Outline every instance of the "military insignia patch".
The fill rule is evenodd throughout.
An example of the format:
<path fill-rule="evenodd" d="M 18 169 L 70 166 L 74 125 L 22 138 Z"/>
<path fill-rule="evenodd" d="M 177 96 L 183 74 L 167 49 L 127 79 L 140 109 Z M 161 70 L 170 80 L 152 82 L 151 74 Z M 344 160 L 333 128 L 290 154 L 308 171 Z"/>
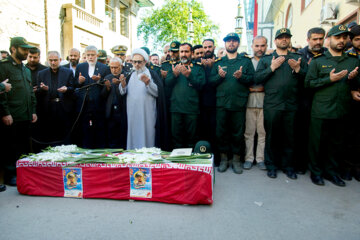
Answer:
<path fill-rule="evenodd" d="M 283 28 L 279 31 L 282 33 L 286 33 L 287 31 L 287 29 L 285 28 Z"/>
<path fill-rule="evenodd" d="M 176 47 L 176 43 L 173 42 L 171 45 L 172 48 Z"/>
<path fill-rule="evenodd" d="M 340 25 L 339 28 L 339 30 L 344 31 L 346 31 L 347 30 L 346 26 L 342 25 Z"/>
<path fill-rule="evenodd" d="M 200 146 L 200 152 L 205 153 L 206 151 L 206 147 L 204 146 Z"/>

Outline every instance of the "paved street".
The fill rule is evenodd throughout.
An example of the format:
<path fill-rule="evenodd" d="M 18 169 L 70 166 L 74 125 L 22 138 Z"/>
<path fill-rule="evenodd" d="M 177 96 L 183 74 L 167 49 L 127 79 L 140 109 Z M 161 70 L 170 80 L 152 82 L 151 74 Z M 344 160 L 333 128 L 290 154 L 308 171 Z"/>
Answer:
<path fill-rule="evenodd" d="M 360 183 L 354 180 L 347 182 L 347 188 L 336 187 L 326 180 L 326 186 L 320 187 L 312 184 L 308 176 L 301 176 L 295 181 L 287 179 L 281 172 L 276 180 L 267 177 L 265 172 L 255 168 L 240 175 L 236 175 L 229 171 L 222 174 L 216 173 L 216 182 L 214 188 L 214 203 L 210 206 L 194 206 L 135 201 L 122 201 L 99 199 L 75 199 L 29 196 L 20 195 L 15 188 L 9 187 L 7 191 L 0 194 L 0 213 L 1 239 L 7 240 L 16 239 L 168 239 L 247 239 L 258 240 L 295 239 L 360 240 Z"/>

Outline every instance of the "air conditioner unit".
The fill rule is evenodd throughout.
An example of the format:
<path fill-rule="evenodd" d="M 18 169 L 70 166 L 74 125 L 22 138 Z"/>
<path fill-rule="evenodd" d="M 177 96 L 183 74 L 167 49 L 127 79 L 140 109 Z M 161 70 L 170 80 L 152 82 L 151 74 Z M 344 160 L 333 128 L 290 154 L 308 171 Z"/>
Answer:
<path fill-rule="evenodd" d="M 355 5 L 360 4 L 360 0 L 346 0 L 345 3 L 353 4 L 357 4 Z"/>
<path fill-rule="evenodd" d="M 336 17 L 337 13 L 336 6 L 334 3 L 327 3 L 322 7 L 320 17 L 320 21 L 321 23 L 326 22 L 328 22 L 332 20 L 336 20 L 337 16 Z"/>

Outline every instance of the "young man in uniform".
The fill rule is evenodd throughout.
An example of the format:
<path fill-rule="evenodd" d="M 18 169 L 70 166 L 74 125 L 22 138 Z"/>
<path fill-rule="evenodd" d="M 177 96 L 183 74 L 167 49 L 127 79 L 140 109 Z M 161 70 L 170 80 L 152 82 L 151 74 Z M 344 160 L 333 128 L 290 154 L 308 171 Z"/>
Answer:
<path fill-rule="evenodd" d="M 245 146 L 244 142 L 245 120 L 246 105 L 249 92 L 249 87 L 253 82 L 254 72 L 254 68 L 249 57 L 237 53 L 240 41 L 239 36 L 235 33 L 229 33 L 224 39 L 227 56 L 215 60 L 211 73 L 210 81 L 213 85 L 217 86 L 216 91 L 216 104 L 217 108 L 216 117 L 216 135 L 218 143 L 218 147 L 220 154 L 220 164 L 218 170 L 220 172 L 226 171 L 229 165 L 228 154 L 232 155 L 232 167 L 234 172 L 238 174 L 242 173 L 242 169 L 240 161 L 240 156 L 243 151 Z"/>
<path fill-rule="evenodd" d="M 293 158 L 294 144 L 294 126 L 295 116 L 298 105 L 298 90 L 300 85 L 303 84 L 307 68 L 307 63 L 302 59 L 300 54 L 289 52 L 288 48 L 291 41 L 291 33 L 289 29 L 285 28 L 281 28 L 276 32 L 274 41 L 276 48 L 272 54 L 266 55 L 260 59 L 255 75 L 255 83 L 259 84 L 263 84 L 265 92 L 264 103 L 264 125 L 266 133 L 265 154 L 265 162 L 267 169 L 267 174 L 269 178 L 277 178 L 277 169 L 282 169 L 289 179 L 293 179 L 297 178 L 294 168 Z"/>
<path fill-rule="evenodd" d="M 344 52 L 347 39 L 350 33 L 345 25 L 338 25 L 331 28 L 327 35 L 330 40 L 330 46 L 327 52 L 316 56 L 311 62 L 309 68 L 305 81 L 305 86 L 315 90 L 311 112 L 311 118 L 309 138 L 309 147 L 310 161 L 309 168 L 311 172 L 311 179 L 314 184 L 319 185 L 324 185 L 323 178 L 327 179 L 337 186 L 345 186 L 345 182 L 340 179 L 339 174 L 339 161 L 342 157 L 342 153 L 345 131 L 345 117 L 349 113 L 351 97 L 350 89 L 357 85 L 359 61 L 357 57 Z"/>

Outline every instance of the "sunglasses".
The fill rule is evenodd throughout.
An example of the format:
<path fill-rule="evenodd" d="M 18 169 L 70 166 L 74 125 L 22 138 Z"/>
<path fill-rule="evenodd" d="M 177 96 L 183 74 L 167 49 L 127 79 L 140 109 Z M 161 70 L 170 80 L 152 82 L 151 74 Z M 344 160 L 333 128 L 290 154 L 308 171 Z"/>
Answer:
<path fill-rule="evenodd" d="M 138 60 L 136 60 L 131 61 L 134 63 L 132 64 L 140 64 L 144 62 L 140 60 L 136 61 Z"/>

